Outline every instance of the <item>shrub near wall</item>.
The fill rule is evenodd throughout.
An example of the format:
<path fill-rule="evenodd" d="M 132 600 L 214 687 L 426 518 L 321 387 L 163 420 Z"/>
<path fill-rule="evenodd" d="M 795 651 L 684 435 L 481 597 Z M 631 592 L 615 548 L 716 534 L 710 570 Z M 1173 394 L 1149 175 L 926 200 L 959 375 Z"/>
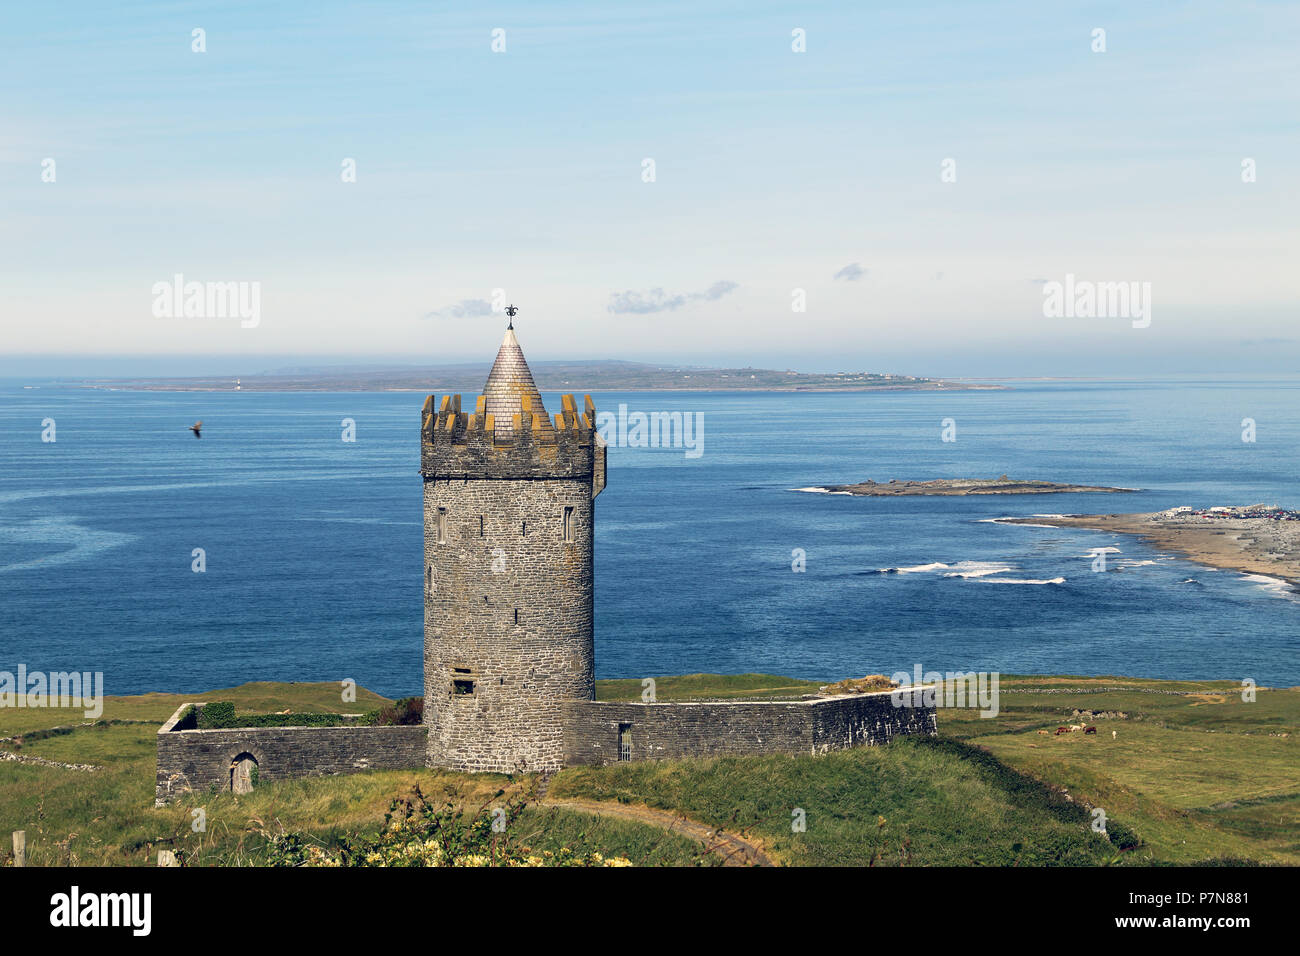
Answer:
<path fill-rule="evenodd" d="M 226 701 L 209 703 L 198 708 L 197 720 L 192 712 L 185 715 L 175 729 L 200 729 L 205 730 L 268 727 L 402 726 L 418 725 L 423 722 L 423 697 L 402 698 L 391 705 L 356 716 L 331 713 L 237 714 L 234 703 Z"/>
<path fill-rule="evenodd" d="M 349 726 L 374 724 L 377 712 L 371 712 L 358 718 L 332 713 L 246 714 L 241 716 L 236 713 L 234 704 L 230 702 L 214 702 L 203 706 L 198 714 L 197 729 L 204 730 L 265 727 L 326 727 Z"/>
<path fill-rule="evenodd" d="M 231 702 L 216 702 L 203 705 L 197 709 L 197 729 L 213 729 L 233 726 L 235 715 L 235 705 Z"/>

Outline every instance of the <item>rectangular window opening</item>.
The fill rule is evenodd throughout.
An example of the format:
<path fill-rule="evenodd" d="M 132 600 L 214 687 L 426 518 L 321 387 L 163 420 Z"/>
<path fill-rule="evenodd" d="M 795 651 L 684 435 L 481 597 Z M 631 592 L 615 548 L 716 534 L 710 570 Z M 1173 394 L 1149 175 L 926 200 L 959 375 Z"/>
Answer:
<path fill-rule="evenodd" d="M 574 509 L 571 505 L 563 508 L 563 541 L 571 544 L 574 540 Z"/>
<path fill-rule="evenodd" d="M 465 696 L 474 694 L 475 687 L 474 680 L 459 678 L 452 681 L 452 687 L 453 695 L 458 696 Z"/>
<path fill-rule="evenodd" d="M 485 523 L 483 514 L 479 516 L 479 533 L 480 537 L 484 537 L 484 529 Z"/>
<path fill-rule="evenodd" d="M 444 507 L 439 507 L 437 517 L 437 544 L 447 544 L 447 509 Z"/>
<path fill-rule="evenodd" d="M 631 730 L 632 724 L 628 723 L 620 723 L 618 726 L 618 733 L 619 761 L 631 761 Z"/>

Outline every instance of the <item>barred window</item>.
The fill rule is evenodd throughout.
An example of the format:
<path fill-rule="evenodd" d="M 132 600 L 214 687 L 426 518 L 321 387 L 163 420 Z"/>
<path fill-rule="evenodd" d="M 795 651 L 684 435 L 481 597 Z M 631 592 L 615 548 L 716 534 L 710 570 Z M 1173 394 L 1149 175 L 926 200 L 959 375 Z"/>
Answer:
<path fill-rule="evenodd" d="M 629 723 L 620 723 L 618 726 L 618 757 L 619 761 L 631 761 L 631 729 L 632 725 Z"/>

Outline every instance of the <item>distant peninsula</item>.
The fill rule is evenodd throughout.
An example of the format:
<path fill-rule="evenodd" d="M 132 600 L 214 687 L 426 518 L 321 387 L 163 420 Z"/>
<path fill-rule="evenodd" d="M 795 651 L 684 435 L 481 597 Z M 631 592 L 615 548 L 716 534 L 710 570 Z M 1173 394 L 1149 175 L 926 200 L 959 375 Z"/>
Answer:
<path fill-rule="evenodd" d="M 815 373 L 754 368 L 719 368 L 661 365 L 612 360 L 530 362 L 537 388 L 544 392 L 585 391 L 761 391 L 822 392 L 1003 390 L 1002 385 L 894 374 L 859 372 Z M 478 392 L 490 371 L 487 363 L 433 366 L 334 366 L 286 368 L 254 374 L 197 377 L 89 379 L 66 383 L 88 388 L 160 391 L 357 391 Z"/>
<path fill-rule="evenodd" d="M 1040 480 L 1019 480 L 1010 478 L 1005 474 L 993 479 L 939 479 L 924 481 L 900 481 L 895 479 L 883 484 L 869 479 L 860 483 L 819 486 L 795 489 L 799 491 L 879 497 L 892 496 L 949 496 L 1094 492 L 1101 493 L 1131 492 L 1135 489 L 1062 483 Z"/>

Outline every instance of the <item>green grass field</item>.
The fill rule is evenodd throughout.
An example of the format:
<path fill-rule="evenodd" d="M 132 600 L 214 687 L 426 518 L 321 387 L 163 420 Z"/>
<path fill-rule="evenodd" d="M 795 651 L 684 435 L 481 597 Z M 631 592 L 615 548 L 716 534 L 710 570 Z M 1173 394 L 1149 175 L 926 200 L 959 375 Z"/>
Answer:
<path fill-rule="evenodd" d="M 779 863 L 793 865 L 1067 865 L 1244 862 L 1300 864 L 1300 689 L 1260 690 L 1250 704 L 1231 682 L 1160 682 L 1123 677 L 1003 677 L 1000 716 L 984 720 L 974 710 L 940 710 L 938 739 L 903 738 L 885 746 L 819 756 L 779 756 L 640 763 L 564 770 L 551 779 L 547 799 L 581 799 L 667 810 L 747 836 Z M 427 769 L 376 772 L 262 785 L 246 796 L 199 794 L 163 809 L 153 808 L 156 728 L 185 700 L 231 700 L 241 712 L 361 712 L 387 701 L 360 689 L 356 703 L 341 704 L 336 684 L 254 684 L 202 694 L 107 698 L 101 724 L 89 725 L 80 710 L 0 709 L 0 738 L 0 749 L 55 762 L 97 765 L 95 772 L 0 761 L 0 851 L 7 855 L 10 830 L 26 829 L 28 865 L 150 865 L 160 849 L 180 850 L 190 865 L 256 864 L 264 860 L 270 835 L 295 831 L 327 845 L 346 835 L 376 832 L 391 801 L 418 786 L 425 795 L 474 810 L 509 794 L 530 794 L 534 778 L 460 774 Z M 697 841 L 644 823 L 531 804 L 511 825 L 512 838 L 538 850 L 596 851 L 646 865 L 711 865 L 719 862 Z M 753 674 L 664 677 L 655 680 L 658 699 L 795 697 L 816 690 L 817 683 Z M 1098 734 L 1050 734 L 1077 710 L 1123 712 L 1123 718 L 1088 719 Z M 601 699 L 640 699 L 640 680 L 599 681 Z M 1108 836 L 1093 831 L 1093 808 L 1105 811 Z M 192 812 L 202 808 L 206 830 L 195 832 Z M 791 827 L 800 810 L 804 829 Z"/>

